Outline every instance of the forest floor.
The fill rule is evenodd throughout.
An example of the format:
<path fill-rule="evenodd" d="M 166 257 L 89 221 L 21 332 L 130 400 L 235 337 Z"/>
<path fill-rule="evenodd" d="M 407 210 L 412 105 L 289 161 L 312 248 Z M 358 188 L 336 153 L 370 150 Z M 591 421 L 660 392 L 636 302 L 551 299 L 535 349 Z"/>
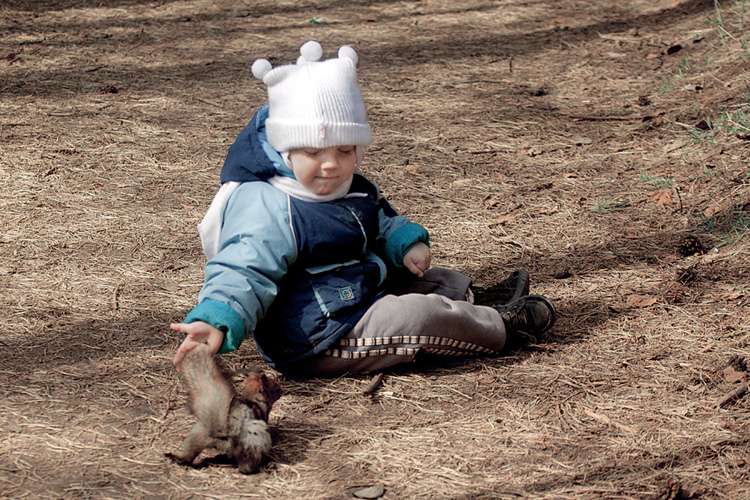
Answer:
<path fill-rule="evenodd" d="M 690 0 L 409 0 L 110 0 L 4 0 L 0 5 L 0 182 L 5 185 L 0 214 L 0 497 L 17 499 L 146 498 L 348 499 L 363 489 L 381 499 L 750 499 L 750 402 L 744 394 L 748 380 L 750 269 L 747 235 L 750 224 L 750 96 L 745 2 Z M 268 57 L 274 65 L 292 62 L 306 39 L 319 39 L 328 58 L 344 43 L 359 51 L 359 77 L 376 137 L 362 168 L 401 213 L 431 230 L 434 264 L 472 275 L 478 288 L 489 287 L 520 267 L 531 271 L 532 291 L 554 298 L 561 314 L 552 332 L 535 344 L 498 358 L 467 360 L 388 373 L 372 394 L 366 394 L 371 376 L 302 380 L 275 375 L 286 393 L 271 412 L 274 447 L 259 474 L 244 476 L 220 457 L 206 456 L 200 467 L 184 468 L 167 460 L 192 425 L 185 390 L 170 361 L 181 339 L 167 328 L 191 310 L 201 287 L 204 261 L 195 229 L 219 185 L 219 172 L 229 145 L 266 98 L 265 87 L 248 72 L 255 58 Z M 224 358 L 231 367 L 262 363 L 251 341 Z"/>

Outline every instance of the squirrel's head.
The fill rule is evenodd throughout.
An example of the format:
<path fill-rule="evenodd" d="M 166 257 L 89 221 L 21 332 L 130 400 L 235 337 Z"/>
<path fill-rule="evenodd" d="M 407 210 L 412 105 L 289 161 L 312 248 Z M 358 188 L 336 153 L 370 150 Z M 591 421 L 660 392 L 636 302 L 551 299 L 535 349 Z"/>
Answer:
<path fill-rule="evenodd" d="M 243 396 L 245 398 L 266 406 L 267 413 L 270 413 L 272 405 L 282 396 L 282 390 L 278 383 L 272 378 L 267 376 L 264 371 L 257 367 L 253 367 L 244 371 Z"/>

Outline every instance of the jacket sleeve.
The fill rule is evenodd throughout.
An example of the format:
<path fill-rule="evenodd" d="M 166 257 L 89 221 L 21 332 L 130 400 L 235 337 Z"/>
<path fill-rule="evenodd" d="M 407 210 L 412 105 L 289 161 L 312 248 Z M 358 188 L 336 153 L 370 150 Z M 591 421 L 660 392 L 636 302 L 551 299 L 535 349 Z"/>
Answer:
<path fill-rule="evenodd" d="M 252 333 L 277 295 L 278 285 L 297 256 L 297 248 L 289 214 L 288 196 L 264 182 L 248 182 L 240 185 L 232 195 L 227 205 L 220 237 L 218 254 L 205 265 L 205 279 L 203 288 L 199 295 L 199 303 L 186 317 L 185 322 L 203 321 L 225 332 L 225 339 L 219 352 L 227 352 L 237 349 L 248 333 Z"/>
<path fill-rule="evenodd" d="M 385 241 L 384 251 L 386 263 L 397 268 L 403 268 L 403 260 L 405 255 L 416 243 L 421 242 L 429 245 L 429 233 L 425 228 L 418 224 L 411 222 L 406 218 L 398 214 L 391 204 L 385 198 L 380 197 L 379 201 L 380 235 Z"/>

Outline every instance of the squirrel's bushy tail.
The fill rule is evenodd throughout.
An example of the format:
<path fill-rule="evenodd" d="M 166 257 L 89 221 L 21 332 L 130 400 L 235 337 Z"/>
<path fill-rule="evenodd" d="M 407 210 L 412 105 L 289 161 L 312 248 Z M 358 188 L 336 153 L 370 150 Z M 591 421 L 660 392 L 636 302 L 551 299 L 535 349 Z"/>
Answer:
<path fill-rule="evenodd" d="M 226 437 L 228 431 L 227 426 L 230 407 L 235 393 L 228 376 L 217 362 L 207 345 L 201 345 L 189 352 L 182 364 L 181 368 L 190 393 L 192 411 L 205 428 L 208 434 L 213 437 Z"/>

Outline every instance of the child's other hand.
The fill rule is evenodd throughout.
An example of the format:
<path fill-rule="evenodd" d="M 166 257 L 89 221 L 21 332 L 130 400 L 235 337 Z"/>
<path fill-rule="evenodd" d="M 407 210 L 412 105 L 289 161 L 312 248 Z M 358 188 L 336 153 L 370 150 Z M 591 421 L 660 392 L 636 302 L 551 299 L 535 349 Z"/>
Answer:
<path fill-rule="evenodd" d="M 431 252 L 429 246 L 422 242 L 418 242 L 408 251 L 403 260 L 403 265 L 414 275 L 421 278 L 424 272 L 429 268 L 431 259 Z"/>
<path fill-rule="evenodd" d="M 171 324 L 170 329 L 186 334 L 186 338 L 179 347 L 172 363 L 179 368 L 180 363 L 188 353 L 199 345 L 204 344 L 208 344 L 211 353 L 216 353 L 220 348 L 224 340 L 224 333 L 220 330 L 207 323 L 200 321 L 189 323 Z"/>

